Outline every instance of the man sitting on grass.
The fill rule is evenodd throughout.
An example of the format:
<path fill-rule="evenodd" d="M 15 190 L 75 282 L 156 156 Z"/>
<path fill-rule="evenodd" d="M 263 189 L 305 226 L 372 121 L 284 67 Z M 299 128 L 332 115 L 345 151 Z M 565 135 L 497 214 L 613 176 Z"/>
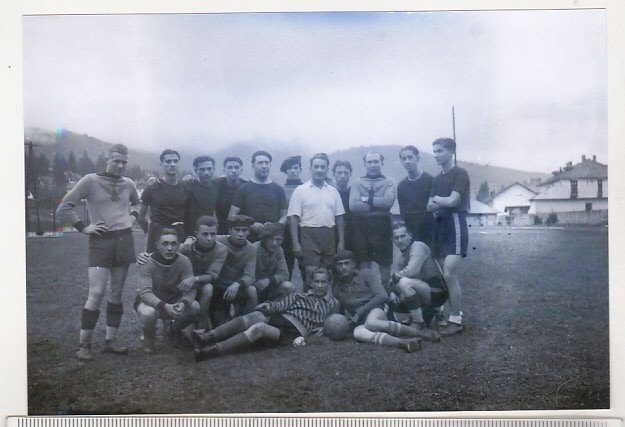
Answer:
<path fill-rule="evenodd" d="M 142 346 L 147 353 L 153 352 L 156 333 L 156 323 L 159 318 L 163 320 L 165 332 L 174 347 L 181 347 L 183 335 L 191 339 L 192 325 L 199 313 L 199 304 L 195 299 L 196 293 L 193 282 L 185 279 L 193 277 L 193 272 L 191 262 L 187 256 L 178 253 L 179 245 L 176 229 L 164 228 L 160 230 L 156 244 L 157 250 L 151 254 L 147 263 L 141 266 L 137 276 L 138 294 L 134 305 L 143 329 Z"/>
<path fill-rule="evenodd" d="M 357 340 L 376 344 L 404 348 L 408 353 L 420 349 L 420 337 L 433 341 L 440 341 L 439 335 L 434 331 L 424 331 L 389 320 L 381 308 L 388 299 L 388 295 L 381 284 L 380 275 L 368 268 L 357 270 L 353 252 L 344 249 L 335 255 L 337 276 L 333 288 L 333 294 L 341 304 L 341 311 L 355 327 L 353 334 Z"/>
<path fill-rule="evenodd" d="M 320 267 L 314 270 L 310 290 L 306 293 L 293 293 L 277 301 L 261 303 L 256 307 L 256 311 L 236 318 L 206 333 L 198 332 L 194 333 L 194 354 L 196 362 L 224 354 L 249 350 L 252 344 L 260 340 L 265 340 L 287 345 L 300 337 L 306 337 L 312 334 L 320 334 L 324 320 L 338 308 L 339 302 L 327 292 L 330 285 L 330 273 L 324 268 Z"/>

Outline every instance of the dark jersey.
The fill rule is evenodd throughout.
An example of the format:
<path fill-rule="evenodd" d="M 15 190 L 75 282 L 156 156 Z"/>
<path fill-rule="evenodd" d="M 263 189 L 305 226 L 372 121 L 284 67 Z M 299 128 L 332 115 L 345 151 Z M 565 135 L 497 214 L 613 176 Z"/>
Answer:
<path fill-rule="evenodd" d="M 350 188 L 345 189 L 347 190 L 342 190 L 338 188 L 337 187 L 337 191 L 338 191 L 342 201 L 346 216 L 350 212 L 349 205 L 349 200 Z"/>
<path fill-rule="evenodd" d="M 430 195 L 433 178 L 432 176 L 424 172 L 417 180 L 411 180 L 407 178 L 403 179 L 398 185 L 397 190 L 397 197 L 401 215 L 427 212 L 427 205 Z"/>
<path fill-rule="evenodd" d="M 190 195 L 188 202 L 186 216 L 187 214 L 187 219 L 185 222 L 188 236 L 192 234 L 195 228 L 195 222 L 199 217 L 204 215 L 213 216 L 215 211 L 218 193 L 218 187 L 216 181 L 212 181 L 209 186 L 196 180 L 193 180 L 185 184 L 188 186 Z"/>
<path fill-rule="evenodd" d="M 232 200 L 238 188 L 247 181 L 240 178 L 236 185 L 233 186 L 229 185 L 226 177 L 220 177 L 215 181 L 218 194 L 216 201 L 215 213 L 219 223 L 219 234 L 228 234 L 227 221 L 228 215 L 232 202 Z"/>
<path fill-rule="evenodd" d="M 450 196 L 452 191 L 455 191 L 459 193 L 461 198 L 460 204 L 456 207 L 450 208 L 440 208 L 438 213 L 445 214 L 443 213 L 460 212 L 466 213 L 469 211 L 470 183 L 469 177 L 466 171 L 459 167 L 455 166 L 445 173 L 441 173 L 433 179 L 430 197 L 439 196 L 446 197 Z"/>
<path fill-rule="evenodd" d="M 240 214 L 249 216 L 257 222 L 263 223 L 268 222 L 276 222 L 280 219 L 282 210 L 286 210 L 288 206 L 284 189 L 279 185 L 274 182 L 267 184 L 259 184 L 249 181 L 239 187 L 232 201 L 232 205 L 240 208 Z"/>
<path fill-rule="evenodd" d="M 189 193 L 188 187 L 184 183 L 180 182 L 175 185 L 170 185 L 159 179 L 159 180 L 145 189 L 141 195 L 141 202 L 150 207 L 150 218 L 152 222 L 164 226 L 169 226 L 175 222 L 184 222 Z"/>

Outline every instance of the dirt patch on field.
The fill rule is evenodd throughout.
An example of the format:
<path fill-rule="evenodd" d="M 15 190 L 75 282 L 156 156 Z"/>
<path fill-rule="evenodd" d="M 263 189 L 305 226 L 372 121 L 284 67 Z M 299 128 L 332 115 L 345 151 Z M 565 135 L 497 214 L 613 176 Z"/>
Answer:
<path fill-rule="evenodd" d="M 119 339 L 130 347 L 130 356 L 99 354 L 104 338 L 104 319 L 100 318 L 94 342 L 96 359 L 86 364 L 75 360 L 81 310 L 87 294 L 86 258 L 87 238 L 77 234 L 60 238 L 27 238 L 28 414 L 234 413 L 259 412 L 416 411 L 576 409 L 609 408 L 608 273 L 607 228 L 545 229 L 473 228 L 470 237 L 471 250 L 462 277 L 467 331 L 437 344 L 425 343 L 421 352 L 406 354 L 400 350 L 352 341 L 333 342 L 323 338 L 309 341 L 305 347 L 264 348 L 194 364 L 190 350 L 174 350 L 161 343 L 156 355 L 144 355 L 139 348 L 140 327 L 131 306 L 136 292 L 134 265 L 124 291 L 124 313 Z M 144 235 L 135 233 L 137 251 L 144 246 Z"/>

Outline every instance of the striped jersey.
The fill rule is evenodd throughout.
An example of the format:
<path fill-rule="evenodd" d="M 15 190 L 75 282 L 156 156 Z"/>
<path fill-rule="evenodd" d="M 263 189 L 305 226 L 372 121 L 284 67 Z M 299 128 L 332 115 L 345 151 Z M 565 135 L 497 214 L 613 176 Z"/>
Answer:
<path fill-rule="evenodd" d="M 292 293 L 279 300 L 271 302 L 266 314 L 277 314 L 290 315 L 299 321 L 304 327 L 307 333 L 311 333 L 314 329 L 322 326 L 325 319 L 338 310 L 339 301 L 327 293 L 324 297 L 320 297 L 303 293 Z"/>

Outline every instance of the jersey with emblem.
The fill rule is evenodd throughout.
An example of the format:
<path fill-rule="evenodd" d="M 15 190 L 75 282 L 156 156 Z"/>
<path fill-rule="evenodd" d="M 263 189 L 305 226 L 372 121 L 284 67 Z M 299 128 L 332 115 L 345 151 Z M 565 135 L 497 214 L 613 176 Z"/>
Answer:
<path fill-rule="evenodd" d="M 104 222 L 110 231 L 125 229 L 132 226 L 129 205 L 137 205 L 139 201 L 137 190 L 133 181 L 126 177 L 117 177 L 101 173 L 91 173 L 82 177 L 63 199 L 58 209 L 59 219 L 62 223 L 74 224 L 80 220 L 73 209 L 82 199 L 86 199 L 90 223 Z"/>

